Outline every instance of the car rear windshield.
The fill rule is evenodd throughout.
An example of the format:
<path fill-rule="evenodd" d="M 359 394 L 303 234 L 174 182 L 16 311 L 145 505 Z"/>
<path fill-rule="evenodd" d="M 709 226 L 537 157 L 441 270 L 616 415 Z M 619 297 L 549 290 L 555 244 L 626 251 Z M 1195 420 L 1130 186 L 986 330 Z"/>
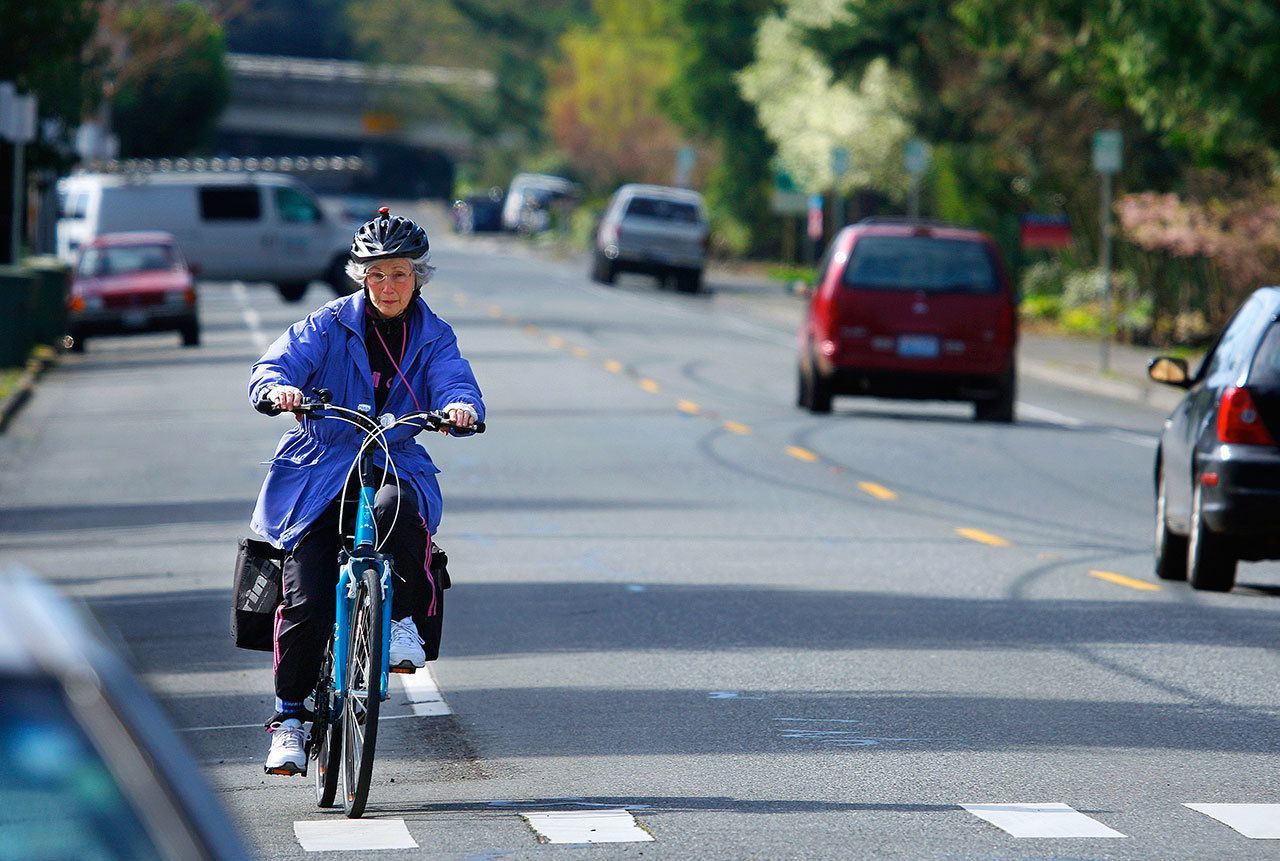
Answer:
<path fill-rule="evenodd" d="M 856 288 L 937 292 L 963 292 L 989 294 L 998 291 L 998 282 L 990 255 L 983 244 L 976 241 L 912 236 L 863 236 L 857 240 L 843 277 L 843 284 Z"/>
<path fill-rule="evenodd" d="M 625 215 L 694 224 L 700 222 L 698 207 L 691 203 L 661 199 L 636 197 L 629 202 Z"/>
<path fill-rule="evenodd" d="M 156 244 L 158 245 L 142 245 L 91 247 L 85 250 L 80 263 L 80 274 L 87 277 L 97 277 L 147 271 L 161 271 L 173 268 L 176 263 L 172 247 Z"/>
<path fill-rule="evenodd" d="M 1280 390 L 1280 323 L 1272 323 L 1260 344 L 1253 361 L 1249 377 L 1250 384 L 1264 388 Z"/>
<path fill-rule="evenodd" d="M 60 688 L 51 682 L 0 678 L 0 753 L 7 774 L 0 784 L 0 858 L 159 859 L 162 855 L 149 836 L 134 805 L 74 715 Z"/>

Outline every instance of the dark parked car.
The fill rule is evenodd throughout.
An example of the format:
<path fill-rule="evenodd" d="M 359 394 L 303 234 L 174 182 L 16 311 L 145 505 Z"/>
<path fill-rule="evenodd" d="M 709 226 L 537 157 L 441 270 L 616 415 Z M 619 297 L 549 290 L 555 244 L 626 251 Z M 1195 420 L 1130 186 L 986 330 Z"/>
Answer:
<path fill-rule="evenodd" d="M 821 263 L 800 338 L 798 405 L 816 413 L 830 413 L 834 395 L 972 401 L 977 420 L 1013 422 L 1016 388 L 1017 301 L 1014 287 L 993 241 L 983 233 L 955 227 L 902 220 L 868 220 L 842 229 L 830 244 Z"/>
<path fill-rule="evenodd" d="M 494 187 L 485 193 L 467 195 L 455 202 L 452 207 L 453 225 L 454 232 L 464 234 L 483 232 L 495 232 L 503 230 L 502 213 L 505 194 L 501 188 Z"/>
<path fill-rule="evenodd" d="M 87 338 L 92 335 L 179 331 L 184 346 L 198 346 L 200 336 L 194 280 L 172 236 L 163 232 L 131 232 L 100 235 L 80 249 L 68 305 L 68 332 L 75 350 L 82 351 Z"/>
<path fill-rule="evenodd" d="M 0 859 L 249 859 L 246 847 L 165 716 L 85 616 L 33 576 L 0 573 L 0 733 L 0 758 L 5 764 L 5 778 L 0 787 Z"/>
<path fill-rule="evenodd" d="M 1187 389 L 1187 394 L 1165 422 L 1155 462 L 1156 518 L 1155 570 L 1165 580 L 1188 580 L 1195 589 L 1227 591 L 1234 586 L 1238 560 L 1280 559 L 1280 381 L 1280 287 L 1259 288 L 1234 315 L 1192 376 L 1184 359 L 1160 356 L 1151 363 L 1150 374 L 1154 380 Z"/>

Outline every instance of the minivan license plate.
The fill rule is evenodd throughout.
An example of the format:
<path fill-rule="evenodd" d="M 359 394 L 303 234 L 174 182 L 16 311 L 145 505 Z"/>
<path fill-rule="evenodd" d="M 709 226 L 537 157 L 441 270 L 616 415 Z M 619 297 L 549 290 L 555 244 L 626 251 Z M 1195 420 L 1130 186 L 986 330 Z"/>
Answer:
<path fill-rule="evenodd" d="M 124 326 L 131 328 L 139 328 L 147 324 L 148 320 L 148 314 L 144 311 L 125 311 L 122 316 L 122 322 Z"/>
<path fill-rule="evenodd" d="M 898 355 L 902 357 L 915 358 L 936 358 L 939 354 L 939 342 L 936 336 L 910 335 L 903 335 L 898 338 Z"/>

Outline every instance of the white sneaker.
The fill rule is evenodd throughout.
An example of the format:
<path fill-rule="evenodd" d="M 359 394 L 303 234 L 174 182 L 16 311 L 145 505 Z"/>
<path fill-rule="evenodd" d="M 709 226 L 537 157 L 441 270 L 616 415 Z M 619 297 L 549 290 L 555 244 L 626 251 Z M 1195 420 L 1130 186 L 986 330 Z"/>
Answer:
<path fill-rule="evenodd" d="M 307 761 L 306 744 L 309 734 L 298 719 L 289 718 L 281 722 L 271 724 L 272 742 L 265 766 L 265 772 L 269 774 L 286 775 L 307 774 Z"/>
<path fill-rule="evenodd" d="M 412 673 L 417 668 L 424 667 L 426 662 L 424 649 L 422 648 L 423 640 L 419 635 L 412 617 L 407 617 L 400 620 L 393 620 L 390 641 L 389 666 L 394 671 Z"/>

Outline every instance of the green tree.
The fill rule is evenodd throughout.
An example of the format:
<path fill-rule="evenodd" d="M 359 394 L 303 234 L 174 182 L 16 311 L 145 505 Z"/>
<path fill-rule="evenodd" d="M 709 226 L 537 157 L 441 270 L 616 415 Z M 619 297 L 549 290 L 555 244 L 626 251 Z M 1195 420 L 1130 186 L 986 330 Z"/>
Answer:
<path fill-rule="evenodd" d="M 197 1 L 183 0 L 171 5 L 160 0 L 146 0 L 123 11 L 118 20 L 119 33 L 127 46 L 126 59 L 119 72 L 112 104 L 114 129 L 120 138 L 122 155 L 132 157 L 183 156 L 210 146 L 216 123 L 229 98 L 230 83 L 222 27 Z"/>
<path fill-rule="evenodd" d="M 81 0 L 0 0 L 0 16 L 4 37 L 4 50 L 0 52 L 0 80 L 13 80 L 20 91 L 33 93 L 39 98 L 41 116 L 60 118 L 69 123 L 77 121 L 85 107 L 86 85 L 83 56 L 92 37 L 96 21 L 95 11 L 92 5 Z"/>

